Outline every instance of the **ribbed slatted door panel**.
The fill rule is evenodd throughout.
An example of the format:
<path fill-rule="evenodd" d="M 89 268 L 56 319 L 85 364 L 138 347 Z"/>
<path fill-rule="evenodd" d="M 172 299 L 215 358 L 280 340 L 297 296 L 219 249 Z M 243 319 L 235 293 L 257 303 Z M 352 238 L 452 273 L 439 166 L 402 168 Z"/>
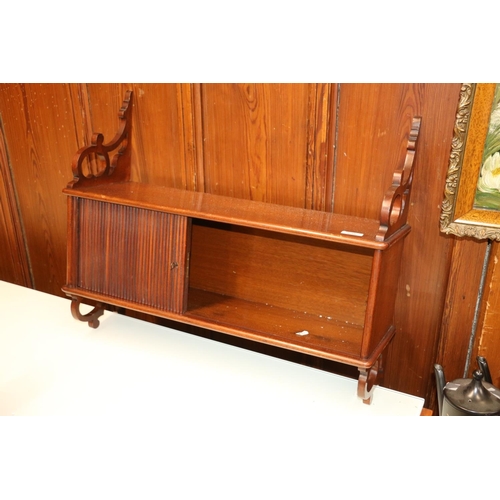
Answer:
<path fill-rule="evenodd" d="M 79 262 L 77 283 L 79 288 L 148 306 L 178 313 L 184 312 L 187 292 L 188 246 L 188 229 L 189 221 L 187 217 L 80 198 L 78 214 L 80 231 L 79 238 Z"/>

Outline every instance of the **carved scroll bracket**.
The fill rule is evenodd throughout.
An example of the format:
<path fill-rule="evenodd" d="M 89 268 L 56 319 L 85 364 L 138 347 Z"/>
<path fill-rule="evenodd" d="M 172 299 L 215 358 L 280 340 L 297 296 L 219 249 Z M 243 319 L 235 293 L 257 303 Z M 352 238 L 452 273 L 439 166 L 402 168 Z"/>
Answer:
<path fill-rule="evenodd" d="M 367 369 L 359 368 L 360 375 L 359 373 L 357 392 L 358 397 L 362 399 L 364 404 L 371 404 L 373 393 L 377 379 L 381 378 L 380 376 L 383 372 L 383 360 L 381 354 L 373 366 Z"/>
<path fill-rule="evenodd" d="M 82 314 L 80 311 L 81 298 L 77 297 L 71 297 L 71 312 L 73 317 L 78 320 L 85 322 L 87 322 L 90 327 L 94 329 L 98 327 L 100 323 L 98 318 L 104 314 L 104 309 L 100 303 L 97 303 L 95 307 L 87 314 Z"/>
<path fill-rule="evenodd" d="M 90 145 L 80 148 L 73 158 L 72 165 L 73 178 L 66 188 L 72 189 L 79 182 L 96 178 L 104 178 L 111 175 L 116 169 L 120 180 L 128 178 L 130 169 L 130 144 L 132 97 L 132 91 L 127 91 L 118 115 L 119 117 L 119 128 L 114 138 L 109 143 L 104 143 L 104 136 L 100 133 L 94 133 L 92 137 Z M 94 171 L 85 172 L 83 166 L 86 160 L 91 161 L 95 157 L 99 160 L 98 163 L 101 167 Z M 110 159 L 110 153 L 117 150 L 112 159 Z"/>
<path fill-rule="evenodd" d="M 414 117 L 408 139 L 406 156 L 404 162 L 401 167 L 395 170 L 393 177 L 392 185 L 386 193 L 383 200 L 380 216 L 380 225 L 378 233 L 376 237 L 377 241 L 384 241 L 391 235 L 406 224 L 408 214 L 409 202 L 413 177 L 415 151 L 420 129 L 421 121 L 421 117 Z"/>

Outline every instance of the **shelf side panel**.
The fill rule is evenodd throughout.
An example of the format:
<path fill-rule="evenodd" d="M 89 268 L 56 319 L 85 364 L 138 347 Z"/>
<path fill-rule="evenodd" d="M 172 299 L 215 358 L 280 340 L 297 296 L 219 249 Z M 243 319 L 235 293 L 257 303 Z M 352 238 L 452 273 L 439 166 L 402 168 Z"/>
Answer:
<path fill-rule="evenodd" d="M 370 356 L 388 333 L 394 331 L 394 318 L 395 302 L 399 278 L 404 240 L 400 240 L 384 251 L 375 251 L 372 278 L 370 285 L 369 300 L 366 313 L 365 330 L 365 334 L 361 351 L 362 357 L 366 357 Z"/>

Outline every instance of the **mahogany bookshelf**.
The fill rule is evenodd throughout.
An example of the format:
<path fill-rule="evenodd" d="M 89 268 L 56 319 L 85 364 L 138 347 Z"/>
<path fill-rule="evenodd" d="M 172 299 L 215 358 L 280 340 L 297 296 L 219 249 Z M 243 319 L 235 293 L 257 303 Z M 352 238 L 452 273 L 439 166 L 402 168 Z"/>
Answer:
<path fill-rule="evenodd" d="M 382 202 L 380 221 L 145 184 L 130 182 L 130 134 L 132 92 L 128 92 L 119 114 L 120 125 L 118 133 L 110 143 L 104 144 L 102 134 L 95 134 L 90 145 L 79 150 L 73 161 L 73 179 L 64 191 L 68 196 L 68 257 L 67 282 L 63 289 L 72 299 L 72 314 L 96 329 L 105 304 L 122 307 L 355 366 L 359 369 L 358 395 L 369 404 L 383 353 L 394 334 L 393 314 L 404 240 L 410 229 L 407 222 L 415 149 L 420 123 L 420 118 L 414 118 L 409 134 L 406 158 L 395 171 L 392 184 Z M 85 316 L 78 309 L 82 299 L 96 302 L 96 307 Z M 102 169 L 88 168 L 89 160 L 98 157 Z M 112 159 L 108 156 L 111 151 L 118 151 Z"/>

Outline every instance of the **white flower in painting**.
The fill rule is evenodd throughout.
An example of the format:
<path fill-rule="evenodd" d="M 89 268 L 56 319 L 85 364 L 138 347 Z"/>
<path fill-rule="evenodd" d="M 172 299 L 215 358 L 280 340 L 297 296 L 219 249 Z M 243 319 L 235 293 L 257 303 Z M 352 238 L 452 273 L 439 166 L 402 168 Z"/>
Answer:
<path fill-rule="evenodd" d="M 495 131 L 500 125 L 500 107 L 499 105 L 491 114 L 489 128 L 489 133 L 495 133 Z"/>
<path fill-rule="evenodd" d="M 484 163 L 481 169 L 481 174 L 478 183 L 478 189 L 483 192 L 487 192 L 491 193 L 496 192 L 500 192 L 500 152 L 497 152 L 487 158 Z"/>

